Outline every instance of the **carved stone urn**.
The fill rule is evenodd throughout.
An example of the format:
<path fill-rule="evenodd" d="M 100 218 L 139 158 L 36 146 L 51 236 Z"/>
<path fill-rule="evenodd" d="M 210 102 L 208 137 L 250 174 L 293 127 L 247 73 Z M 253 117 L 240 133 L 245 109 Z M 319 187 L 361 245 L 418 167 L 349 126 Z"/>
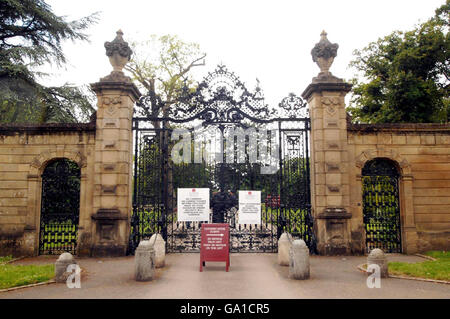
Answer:
<path fill-rule="evenodd" d="M 101 80 L 125 80 L 125 78 L 122 70 L 131 58 L 132 52 L 127 42 L 123 41 L 123 32 L 120 30 L 116 32 L 117 36 L 112 42 L 105 42 L 106 55 L 107 55 L 112 66 L 113 70 L 110 75 Z"/>
<path fill-rule="evenodd" d="M 331 72 L 329 70 L 334 60 L 337 55 L 338 44 L 332 44 L 327 38 L 327 34 L 324 30 L 321 34 L 321 38 L 320 42 L 315 45 L 311 52 L 312 57 L 314 62 L 316 62 L 320 69 L 319 78 L 332 77 Z"/>
<path fill-rule="evenodd" d="M 111 64 L 113 67 L 113 71 L 120 72 L 121 72 L 126 64 L 129 60 L 127 57 L 122 56 L 116 52 L 111 56 L 109 56 L 109 60 Z"/>

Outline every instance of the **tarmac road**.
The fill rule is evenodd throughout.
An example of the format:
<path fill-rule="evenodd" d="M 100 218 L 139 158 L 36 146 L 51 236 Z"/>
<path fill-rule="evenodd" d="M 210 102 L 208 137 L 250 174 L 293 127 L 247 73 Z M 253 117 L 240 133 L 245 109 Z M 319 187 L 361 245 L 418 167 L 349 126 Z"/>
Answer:
<path fill-rule="evenodd" d="M 381 281 L 381 288 L 368 288 L 366 284 L 367 276 L 356 269 L 357 265 L 365 263 L 367 257 L 361 256 L 331 257 L 311 256 L 311 279 L 302 281 L 288 279 L 288 267 L 282 267 L 277 264 L 277 254 L 232 254 L 230 271 L 225 273 L 225 263 L 207 263 L 202 273 L 199 270 L 199 253 L 167 254 L 165 268 L 156 270 L 156 279 L 150 282 L 135 282 L 134 277 L 134 257 L 76 259 L 83 270 L 80 289 L 70 289 L 64 284 L 53 284 L 0 293 L 0 298 L 62 298 L 66 299 L 89 298 L 164 298 L 177 299 L 240 299 L 253 298 L 257 299 L 350 298 L 439 298 L 450 299 L 450 285 L 426 282 L 388 278 Z M 54 262 L 56 258 L 42 256 L 18 261 L 17 264 L 30 264 Z M 415 256 L 389 255 L 389 260 L 415 262 L 424 260 Z"/>

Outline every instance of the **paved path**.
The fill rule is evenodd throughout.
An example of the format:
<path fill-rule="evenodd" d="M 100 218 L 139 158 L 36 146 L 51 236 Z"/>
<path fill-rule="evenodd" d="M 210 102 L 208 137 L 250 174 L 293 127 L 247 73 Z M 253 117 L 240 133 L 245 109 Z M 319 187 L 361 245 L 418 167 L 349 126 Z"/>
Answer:
<path fill-rule="evenodd" d="M 390 278 L 382 280 L 381 289 L 369 289 L 366 285 L 366 275 L 358 271 L 356 266 L 365 262 L 366 257 L 329 257 L 315 256 L 311 257 L 311 279 L 306 281 L 297 281 L 288 279 L 288 268 L 277 266 L 277 254 L 232 254 L 230 272 L 226 273 L 224 263 L 208 263 L 201 274 L 199 270 L 199 253 L 191 254 L 168 254 L 167 265 L 164 269 L 158 269 L 155 280 L 151 282 L 137 282 L 133 280 L 134 264 L 133 257 L 97 259 L 99 258 L 78 259 L 80 266 L 84 269 L 81 289 L 69 289 L 63 284 L 54 284 L 22 289 L 10 292 L 0 293 L 0 298 L 174 298 L 194 298 L 205 299 L 212 298 L 225 299 L 265 298 L 269 299 L 284 298 L 290 299 L 309 298 L 443 298 L 450 299 L 450 285 L 395 279 Z M 414 256 L 390 255 L 389 260 L 413 262 L 424 260 Z M 54 258 L 40 257 L 18 261 L 22 264 L 54 262 Z"/>

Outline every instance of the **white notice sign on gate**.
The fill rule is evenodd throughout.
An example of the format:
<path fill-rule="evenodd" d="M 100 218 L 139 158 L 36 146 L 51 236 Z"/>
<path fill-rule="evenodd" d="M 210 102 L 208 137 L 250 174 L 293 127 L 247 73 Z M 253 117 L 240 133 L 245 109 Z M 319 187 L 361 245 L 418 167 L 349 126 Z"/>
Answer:
<path fill-rule="evenodd" d="M 210 208 L 209 195 L 209 188 L 178 188 L 177 193 L 177 221 L 209 221 Z"/>
<path fill-rule="evenodd" d="M 238 224 L 261 224 L 261 191 L 239 191 L 239 207 Z"/>

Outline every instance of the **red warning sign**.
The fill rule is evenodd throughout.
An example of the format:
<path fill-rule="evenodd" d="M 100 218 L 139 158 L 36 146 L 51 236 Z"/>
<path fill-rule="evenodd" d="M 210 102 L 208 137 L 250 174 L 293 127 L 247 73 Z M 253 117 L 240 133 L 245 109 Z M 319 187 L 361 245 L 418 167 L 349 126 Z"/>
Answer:
<path fill-rule="evenodd" d="M 226 262 L 226 271 L 228 272 L 230 263 L 229 250 L 229 224 L 221 224 L 217 223 L 209 224 L 203 223 L 201 230 L 201 239 L 200 262 L 200 271 L 201 273 L 206 262 Z"/>

